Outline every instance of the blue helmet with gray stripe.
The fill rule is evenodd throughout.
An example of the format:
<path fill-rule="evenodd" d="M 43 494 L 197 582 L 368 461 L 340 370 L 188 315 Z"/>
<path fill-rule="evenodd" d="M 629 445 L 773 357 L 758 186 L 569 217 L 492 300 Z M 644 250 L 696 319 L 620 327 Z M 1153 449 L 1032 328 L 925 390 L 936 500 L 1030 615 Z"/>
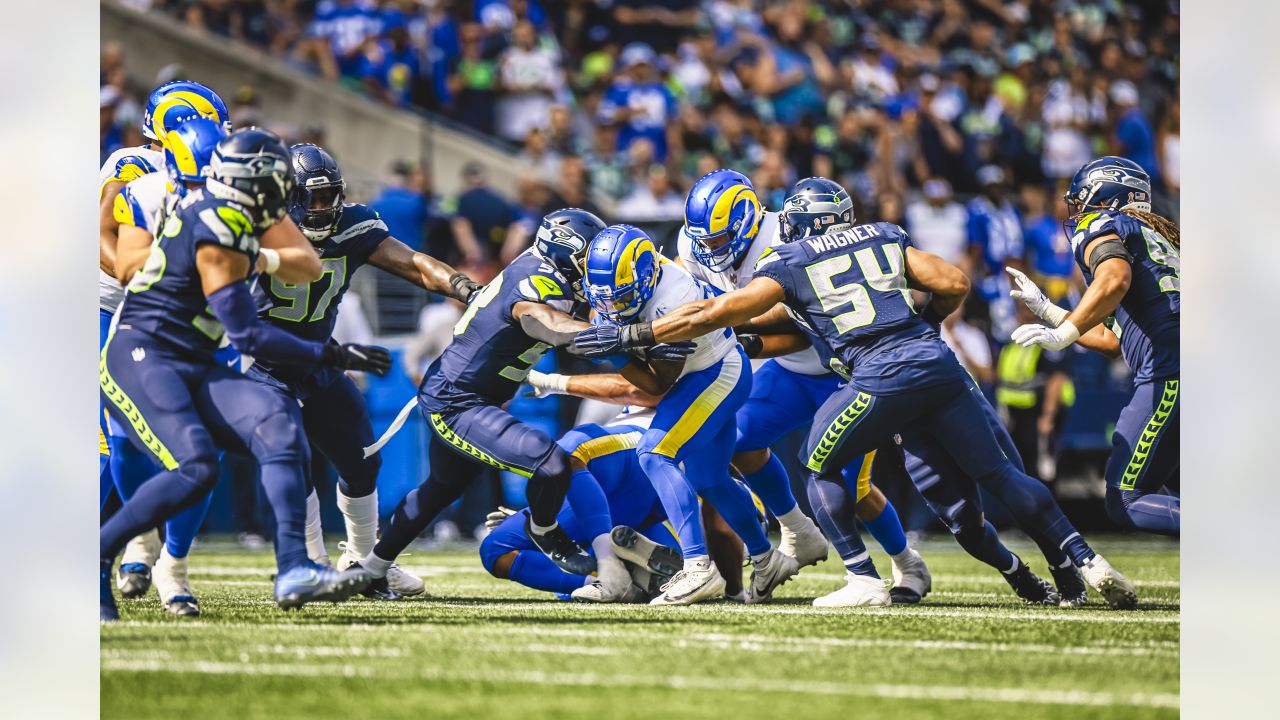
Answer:
<path fill-rule="evenodd" d="M 577 300 L 584 301 L 586 297 L 583 285 L 585 270 L 585 261 L 588 245 L 595 236 L 606 228 L 605 223 L 596 215 L 588 211 L 576 208 L 564 208 L 547 214 L 542 220 L 534 241 L 536 252 L 556 269 L 570 284 Z"/>
<path fill-rule="evenodd" d="M 812 177 L 798 181 L 792 188 L 780 212 L 780 234 L 783 242 L 791 242 L 806 237 L 820 235 L 849 228 L 854 223 L 854 213 L 851 198 L 841 185 L 829 179 L 818 177 Z"/>
<path fill-rule="evenodd" d="M 1070 216 L 1074 216 L 1090 209 L 1111 209 L 1116 210 L 1131 209 L 1143 212 L 1151 212 L 1151 185 L 1149 175 L 1134 161 L 1119 156 L 1104 156 L 1084 164 L 1075 174 L 1063 199 L 1067 204 Z"/>
<path fill-rule="evenodd" d="M 205 187 L 212 196 L 238 203 L 246 209 L 259 229 L 266 229 L 285 217 L 294 182 L 289 153 L 283 142 L 275 135 L 263 129 L 254 127 L 236 131 L 218 144 L 210 162 L 210 173 Z"/>
<path fill-rule="evenodd" d="M 334 232 L 340 222 L 345 194 L 345 182 L 336 161 L 327 151 L 314 144 L 306 143 L 293 145 L 290 150 L 292 168 L 295 187 L 290 200 L 289 214 L 306 237 L 313 243 L 321 243 Z"/>

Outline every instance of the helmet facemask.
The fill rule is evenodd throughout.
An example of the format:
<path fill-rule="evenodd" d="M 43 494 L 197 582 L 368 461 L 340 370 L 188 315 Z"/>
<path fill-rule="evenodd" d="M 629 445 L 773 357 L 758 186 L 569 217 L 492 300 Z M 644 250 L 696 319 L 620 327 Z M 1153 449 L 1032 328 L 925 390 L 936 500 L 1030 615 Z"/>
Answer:
<path fill-rule="evenodd" d="M 313 178 L 314 182 L 306 186 L 297 186 L 294 190 L 290 214 L 304 235 L 313 243 L 321 243 L 335 231 L 340 219 L 345 195 L 345 181 L 332 182 L 321 178 Z"/>

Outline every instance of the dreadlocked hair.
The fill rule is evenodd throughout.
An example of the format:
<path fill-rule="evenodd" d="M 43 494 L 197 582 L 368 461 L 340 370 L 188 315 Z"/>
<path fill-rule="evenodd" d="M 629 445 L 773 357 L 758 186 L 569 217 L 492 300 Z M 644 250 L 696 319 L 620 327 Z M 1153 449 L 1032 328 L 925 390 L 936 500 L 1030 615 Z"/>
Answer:
<path fill-rule="evenodd" d="M 1150 212 L 1145 212 L 1133 209 L 1124 209 L 1122 212 L 1149 225 L 1172 244 L 1176 248 L 1180 248 L 1180 236 L 1178 226 L 1172 221 L 1160 215 Z"/>

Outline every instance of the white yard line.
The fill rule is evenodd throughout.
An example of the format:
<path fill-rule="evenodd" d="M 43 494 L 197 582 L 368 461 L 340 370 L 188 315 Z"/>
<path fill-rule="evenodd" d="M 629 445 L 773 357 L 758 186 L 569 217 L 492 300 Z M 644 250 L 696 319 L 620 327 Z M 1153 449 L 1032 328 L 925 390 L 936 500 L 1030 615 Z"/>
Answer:
<path fill-rule="evenodd" d="M 212 662 L 200 661 L 176 665 L 154 660 L 108 660 L 105 665 L 106 672 L 172 672 L 188 674 L 370 678 L 375 679 L 401 679 L 492 684 L 521 683 L 541 686 L 594 687 L 598 686 L 734 692 L 803 694 L 892 699 L 965 701 L 1055 705 L 1118 706 L 1178 708 L 1178 695 L 1167 693 L 1100 693 L 1070 690 L 1040 690 L 992 687 L 966 687 L 898 684 L 871 684 L 783 681 L 762 678 L 571 673 L 556 673 L 485 670 L 481 672 L 424 667 L 407 673 L 405 668 L 377 668 L 340 664 L 281 664 Z"/>

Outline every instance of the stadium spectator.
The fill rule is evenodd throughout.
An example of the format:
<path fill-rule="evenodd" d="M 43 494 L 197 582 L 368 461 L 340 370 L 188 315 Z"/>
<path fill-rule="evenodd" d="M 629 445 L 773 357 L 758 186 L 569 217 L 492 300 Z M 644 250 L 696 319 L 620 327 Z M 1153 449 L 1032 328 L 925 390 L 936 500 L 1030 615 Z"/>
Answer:
<path fill-rule="evenodd" d="M 1052 480 L 1052 468 L 1058 434 L 1064 422 L 1067 408 L 1074 403 L 1075 392 L 1069 373 L 1072 350 L 1052 351 L 1036 346 L 1025 348 L 1010 342 L 1002 348 L 998 359 L 996 398 L 999 412 L 1004 417 L 1015 445 L 1023 459 L 1028 473 L 1043 480 Z M 1018 302 L 1017 319 L 1019 323 L 1037 322 L 1036 316 Z"/>
<path fill-rule="evenodd" d="M 457 198 L 450 222 L 454 238 L 467 263 L 487 265 L 493 272 L 493 267 L 503 256 L 503 247 L 521 247 L 528 229 L 521 221 L 515 206 L 489 187 L 485 171 L 479 164 L 470 163 L 463 167 L 462 178 L 465 189 Z"/>
<path fill-rule="evenodd" d="M 494 134 L 497 102 L 498 75 L 497 62 L 483 55 L 484 31 L 478 23 L 467 23 L 460 29 L 460 55 L 450 62 L 447 84 L 447 90 L 451 98 L 451 114 L 460 124 L 485 134 Z"/>
<path fill-rule="evenodd" d="M 631 222 L 659 220 L 670 221 L 683 219 L 684 196 L 673 189 L 666 168 L 661 165 L 654 164 L 649 167 L 647 182 L 635 186 L 618 204 L 614 214 L 621 220 Z"/>
<path fill-rule="evenodd" d="M 908 203 L 905 215 L 905 228 L 910 234 L 914 245 L 920 249 L 934 254 L 953 264 L 968 267 L 968 213 L 964 206 L 954 199 L 950 184 L 940 177 L 924 181 L 922 191 L 923 199 Z"/>
<path fill-rule="evenodd" d="M 1024 237 L 1026 241 L 1028 264 L 1037 283 L 1054 302 L 1061 302 L 1073 290 L 1076 283 L 1076 265 L 1069 242 L 1063 231 L 1063 223 L 1066 219 L 1066 204 L 1059 201 L 1051 202 L 1043 185 L 1028 185 L 1023 188 L 1022 197 L 1025 210 Z"/>
<path fill-rule="evenodd" d="M 432 215 L 429 201 L 423 189 L 427 182 L 423 173 L 404 162 L 396 162 L 391 169 L 391 180 L 369 203 L 387 225 L 389 233 L 415 250 L 427 252 L 441 258 L 427 246 L 427 236 Z"/>
<path fill-rule="evenodd" d="M 1114 134 L 1117 154 L 1132 160 L 1140 165 L 1150 175 L 1153 188 L 1157 190 L 1163 189 L 1162 177 L 1156 155 L 1155 135 L 1149 120 L 1138 105 L 1138 92 L 1135 86 L 1127 80 L 1121 79 L 1112 83 L 1109 92 L 1110 98 L 1115 108 L 1117 116 Z"/>
<path fill-rule="evenodd" d="M 540 44 L 534 25 L 525 19 L 515 23 L 512 33 L 513 44 L 501 54 L 498 64 L 500 91 L 497 106 L 497 132 L 499 136 L 514 143 L 522 142 L 531 128 L 545 128 L 549 123 L 550 108 L 564 89 L 564 79 L 559 56 L 549 40 Z"/>
<path fill-rule="evenodd" d="M 298 59 L 315 63 L 326 78 L 334 82 L 341 77 L 359 78 L 362 51 L 366 43 L 379 29 L 379 21 L 373 9 L 365 3 L 354 0 L 326 0 L 317 5 L 314 17 L 297 49 Z"/>
<path fill-rule="evenodd" d="M 622 72 L 605 94 L 599 106 L 598 117 L 601 124 L 617 125 L 616 150 L 626 153 L 634 141 L 643 139 L 652 144 L 656 162 L 665 162 L 668 146 L 668 125 L 676 117 L 676 101 L 670 90 L 663 84 L 655 66 L 656 57 L 652 47 L 643 43 L 632 43 L 624 48 L 619 58 Z"/>
<path fill-rule="evenodd" d="M 367 43 L 361 57 L 359 74 L 363 79 L 368 94 L 388 104 L 403 107 L 413 104 L 424 106 L 428 104 L 427 97 L 429 87 L 422 71 L 419 51 L 410 44 L 410 36 L 405 18 L 398 12 L 383 15 L 383 38 Z"/>
<path fill-rule="evenodd" d="M 673 50 L 685 35 L 693 31 L 699 20 L 698 3 L 694 0 L 618 0 L 614 7 L 613 18 L 617 26 L 619 38 L 623 42 L 640 42 L 664 52 Z"/>

